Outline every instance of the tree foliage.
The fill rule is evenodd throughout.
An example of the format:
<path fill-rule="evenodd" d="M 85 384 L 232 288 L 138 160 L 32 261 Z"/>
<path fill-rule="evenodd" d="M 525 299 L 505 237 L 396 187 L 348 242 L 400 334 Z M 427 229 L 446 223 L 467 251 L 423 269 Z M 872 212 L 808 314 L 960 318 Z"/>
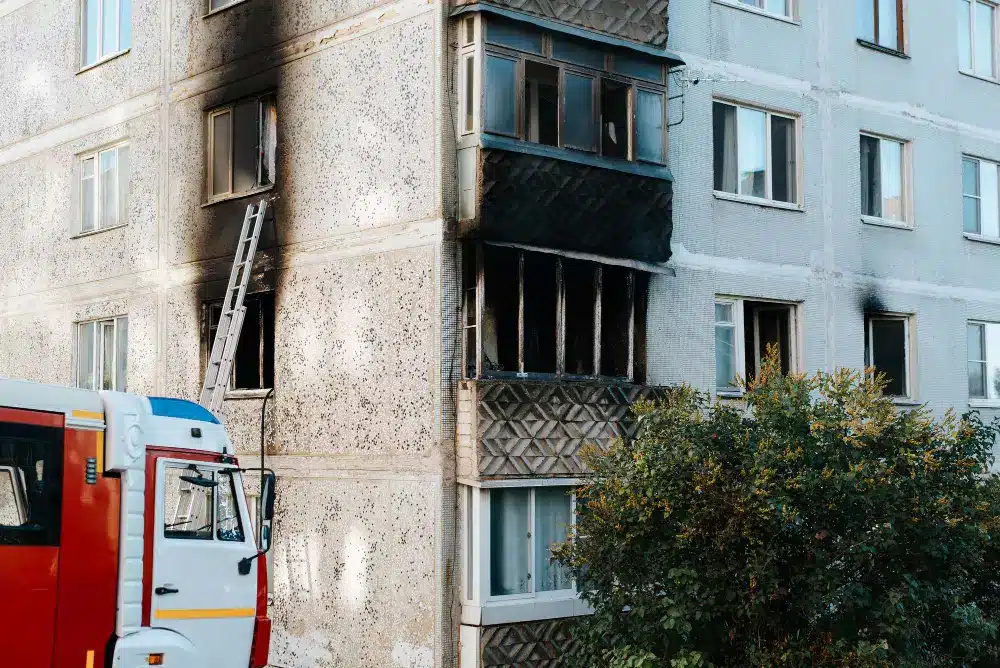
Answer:
<path fill-rule="evenodd" d="M 1000 666 L 997 631 L 1000 614 L 1000 555 L 995 537 L 1000 529 L 1000 482 L 991 472 L 997 425 L 983 423 L 976 414 L 935 420 L 923 409 L 904 411 L 882 396 L 880 380 L 844 369 L 831 374 L 783 376 L 773 355 L 760 375 L 746 387 L 745 405 L 716 402 L 686 386 L 671 390 L 662 402 L 635 407 L 639 428 L 636 438 L 588 456 L 595 477 L 578 492 L 578 521 L 575 539 L 556 548 L 556 556 L 575 570 L 580 591 L 596 612 L 577 627 L 578 647 L 565 661 L 580 668 L 813 667 L 873 667 Z"/>

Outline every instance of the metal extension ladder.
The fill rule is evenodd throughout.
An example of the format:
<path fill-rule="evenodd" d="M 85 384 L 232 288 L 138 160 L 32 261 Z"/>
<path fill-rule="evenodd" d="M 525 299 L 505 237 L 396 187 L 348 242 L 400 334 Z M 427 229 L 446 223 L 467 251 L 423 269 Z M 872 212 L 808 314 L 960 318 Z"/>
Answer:
<path fill-rule="evenodd" d="M 215 338 L 212 347 L 199 403 L 213 413 L 218 413 L 225 396 L 246 310 L 244 302 L 251 271 L 267 207 L 267 200 L 263 199 L 257 204 L 248 205 L 223 303 Z"/>

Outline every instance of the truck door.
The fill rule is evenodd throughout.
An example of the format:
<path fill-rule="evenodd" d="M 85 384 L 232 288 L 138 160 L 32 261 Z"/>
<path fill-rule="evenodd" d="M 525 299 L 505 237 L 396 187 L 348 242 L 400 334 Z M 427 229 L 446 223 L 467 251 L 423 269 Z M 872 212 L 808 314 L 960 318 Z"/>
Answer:
<path fill-rule="evenodd" d="M 0 664 L 25 668 L 49 668 L 52 662 L 57 595 L 57 580 L 60 539 L 64 420 L 63 415 L 13 409 L 0 408 L 0 602 L 0 636 L 3 640 L 0 656 Z"/>
<path fill-rule="evenodd" d="M 227 471 L 233 467 L 199 461 L 157 458 L 155 526 L 150 624 L 154 627 L 170 629 L 186 637 L 195 647 L 200 663 L 192 668 L 246 668 L 249 664 L 256 608 L 257 575 L 256 559 L 248 574 L 242 576 L 237 568 L 241 559 L 253 556 L 256 552 L 239 473 Z"/>

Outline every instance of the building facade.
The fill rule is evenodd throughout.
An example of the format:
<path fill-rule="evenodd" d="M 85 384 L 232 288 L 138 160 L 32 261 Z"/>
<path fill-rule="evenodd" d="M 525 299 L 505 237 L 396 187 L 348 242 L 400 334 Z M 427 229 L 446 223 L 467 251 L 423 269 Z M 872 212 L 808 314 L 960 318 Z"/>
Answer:
<path fill-rule="evenodd" d="M 890 376 L 888 390 L 901 405 L 992 412 L 1000 405 L 1000 294 L 990 276 L 1000 273 L 1000 143 L 997 6 L 987 0 L 929 3 L 877 0 L 691 0 L 665 1 L 605 0 L 595 3 L 270 0 L 0 0 L 0 227 L 0 376 L 197 399 L 246 205 L 271 199 L 224 417 L 244 464 L 258 463 L 261 450 L 280 478 L 272 567 L 273 665 L 284 668 L 350 666 L 547 668 L 571 645 L 571 619 L 586 612 L 569 574 L 548 560 L 548 544 L 565 536 L 575 512 L 572 488 L 587 476 L 580 450 L 631 433 L 628 406 L 680 381 L 737 400 L 736 376 L 753 375 L 768 344 L 777 344 L 784 368 L 803 371 L 873 364 Z"/>

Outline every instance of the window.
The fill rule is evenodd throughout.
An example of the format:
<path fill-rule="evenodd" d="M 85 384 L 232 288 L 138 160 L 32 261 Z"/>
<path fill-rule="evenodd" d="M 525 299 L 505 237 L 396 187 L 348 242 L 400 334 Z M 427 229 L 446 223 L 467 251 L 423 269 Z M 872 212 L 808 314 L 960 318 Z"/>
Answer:
<path fill-rule="evenodd" d="M 241 0 L 209 0 L 208 12 L 211 13 L 237 3 Z"/>
<path fill-rule="evenodd" d="M 127 216 L 129 185 L 129 164 L 130 150 L 128 144 L 123 144 L 82 157 L 81 166 L 81 203 L 80 232 L 85 233 L 126 224 Z"/>
<path fill-rule="evenodd" d="M 164 537 L 169 538 L 204 540 L 213 540 L 214 509 L 215 489 L 219 483 L 213 470 L 199 470 L 195 464 L 185 465 L 178 464 L 166 466 L 164 480 Z"/>
<path fill-rule="evenodd" d="M 866 364 L 879 374 L 883 374 L 887 383 L 883 394 L 894 397 L 910 397 L 910 361 L 909 318 L 905 316 L 883 315 L 873 315 L 866 318 Z"/>
<path fill-rule="evenodd" d="M 209 200 L 244 194 L 273 184 L 275 175 L 276 116 L 273 97 L 257 97 L 211 111 L 208 116 L 209 157 L 208 180 Z"/>
<path fill-rule="evenodd" d="M 720 298 L 715 301 L 716 390 L 721 393 L 738 393 L 737 376 L 749 380 L 758 374 L 767 355 L 769 346 L 777 346 L 783 374 L 798 370 L 797 306 L 793 304 Z"/>
<path fill-rule="evenodd" d="M 572 149 L 619 159 L 664 164 L 666 157 L 666 93 L 664 65 L 660 60 L 625 51 L 611 51 L 587 41 L 539 31 L 497 19 L 490 19 L 486 25 L 486 46 L 484 60 L 483 127 L 485 131 L 544 145 Z M 463 131 L 472 130 L 474 107 L 473 75 L 466 72 L 463 108 Z M 473 51 L 463 50 L 460 55 L 465 67 L 472 68 Z"/>
<path fill-rule="evenodd" d="M 969 397 L 973 399 L 1000 401 L 1000 323 L 968 322 L 967 329 L 968 371 Z"/>
<path fill-rule="evenodd" d="M 963 161 L 963 210 L 964 232 L 994 238 L 1000 238 L 1000 178 L 997 163 L 966 157 Z"/>
<path fill-rule="evenodd" d="M 792 9 L 793 0 L 723 0 L 724 2 L 737 3 L 764 11 L 773 14 L 793 18 L 793 7 Z"/>
<path fill-rule="evenodd" d="M 63 453 L 63 430 L 59 428 L 4 422 L 0 422 L 0 545 L 43 546 L 55 546 L 59 544 L 61 520 L 61 504 Z"/>
<path fill-rule="evenodd" d="M 903 13 L 903 0 L 857 0 L 858 38 L 866 42 L 871 43 L 900 52 L 904 52 Z"/>
<path fill-rule="evenodd" d="M 244 542 L 245 538 L 236 489 L 236 480 L 230 471 L 218 471 L 218 478 L 216 511 L 217 523 L 216 536 L 218 540 L 230 542 Z"/>
<path fill-rule="evenodd" d="M 464 366 L 468 377 L 522 376 L 531 373 L 591 377 L 599 376 L 639 380 L 644 376 L 645 310 L 648 274 L 630 269 L 502 246 L 485 245 L 476 247 L 469 245 L 464 254 Z M 482 287 L 481 299 L 477 288 Z"/>
<path fill-rule="evenodd" d="M 860 139 L 861 199 L 862 216 L 897 222 L 908 222 L 908 189 L 906 164 L 907 160 L 905 143 L 900 141 L 863 134 Z"/>
<path fill-rule="evenodd" d="M 82 38 L 81 42 L 82 66 L 86 67 L 125 51 L 131 47 L 132 29 L 132 0 L 82 0 Z"/>
<path fill-rule="evenodd" d="M 94 390 L 111 390 L 123 392 L 127 389 L 126 377 L 128 348 L 128 318 L 123 316 L 111 319 L 79 323 L 77 339 L 77 387 Z"/>
<path fill-rule="evenodd" d="M 273 388 L 274 377 L 274 292 L 247 294 L 244 301 L 246 311 L 233 363 L 229 386 L 229 390 L 248 390 Z M 210 355 L 215 340 L 223 305 L 221 301 L 207 303 L 208 323 L 206 361 Z"/>
<path fill-rule="evenodd" d="M 979 0 L 958 0 L 958 28 L 959 62 L 961 71 L 978 76 L 992 79 L 996 79 L 996 4 Z"/>
<path fill-rule="evenodd" d="M 714 186 L 716 191 L 760 199 L 791 203 L 798 203 L 797 180 L 797 134 L 795 118 L 752 108 L 716 101 L 713 105 L 714 162 Z"/>

